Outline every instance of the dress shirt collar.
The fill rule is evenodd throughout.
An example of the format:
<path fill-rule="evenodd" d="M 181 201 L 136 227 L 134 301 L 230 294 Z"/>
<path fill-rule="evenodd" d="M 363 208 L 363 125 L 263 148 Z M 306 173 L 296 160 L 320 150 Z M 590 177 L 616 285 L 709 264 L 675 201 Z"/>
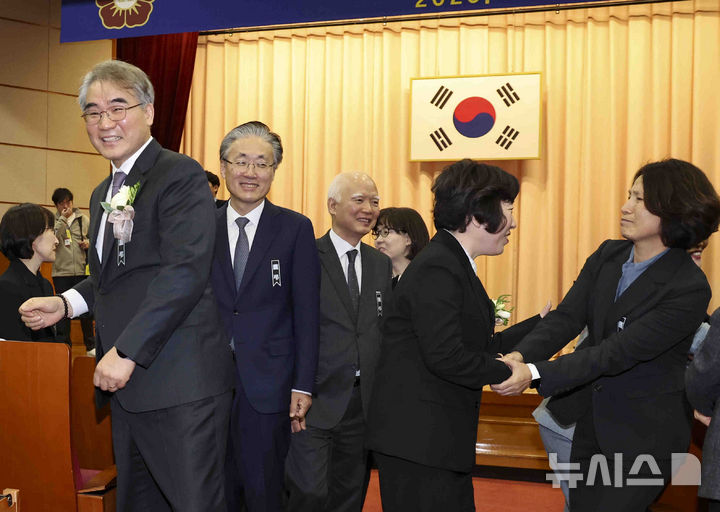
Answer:
<path fill-rule="evenodd" d="M 452 232 L 444 228 L 442 228 L 446 231 L 455 238 L 455 239 L 463 250 L 467 257 L 470 263 L 474 273 L 477 274 L 477 266 L 475 262 L 468 252 L 465 248 L 455 236 Z"/>
<path fill-rule="evenodd" d="M 129 175 L 136 161 L 140 155 L 145 149 L 149 144 L 152 141 L 153 137 L 150 137 L 140 148 L 123 163 L 120 167 L 116 167 L 114 163 L 111 162 L 113 175 L 118 171 L 124 172 L 127 175 Z"/>
<path fill-rule="evenodd" d="M 331 229 L 329 232 L 330 238 L 339 258 L 345 255 L 349 250 L 355 249 L 358 251 L 357 258 L 361 257 L 360 256 L 361 241 L 355 246 L 353 246 L 338 235 Z"/>
<path fill-rule="evenodd" d="M 258 227 L 263 210 L 264 210 L 265 200 L 263 200 L 258 206 L 249 212 L 245 215 L 240 214 L 232 207 L 231 202 L 228 202 L 227 215 L 227 223 L 230 228 L 236 226 L 236 219 L 242 216 L 248 219 L 251 224 Z"/>

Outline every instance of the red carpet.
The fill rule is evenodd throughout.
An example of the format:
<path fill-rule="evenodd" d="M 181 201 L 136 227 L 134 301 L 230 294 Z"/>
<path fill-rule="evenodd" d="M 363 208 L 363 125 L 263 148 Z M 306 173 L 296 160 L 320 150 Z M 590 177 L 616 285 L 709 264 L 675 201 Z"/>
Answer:
<path fill-rule="evenodd" d="M 563 508 L 563 497 L 560 489 L 555 489 L 549 484 L 480 478 L 473 478 L 475 494 L 475 501 L 477 512 L 561 512 Z M 373 469 L 363 512 L 382 512 L 380 498 L 377 471 Z"/>

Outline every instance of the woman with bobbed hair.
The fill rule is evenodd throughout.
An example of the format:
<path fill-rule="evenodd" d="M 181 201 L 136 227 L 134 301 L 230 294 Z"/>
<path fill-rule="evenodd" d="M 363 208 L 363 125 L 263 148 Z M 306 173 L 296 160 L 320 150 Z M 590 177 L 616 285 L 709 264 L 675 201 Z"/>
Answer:
<path fill-rule="evenodd" d="M 429 242 L 429 236 L 427 228 L 420 214 L 415 209 L 404 207 L 389 207 L 381 210 L 371 235 L 375 240 L 375 247 L 390 258 L 392 262 L 392 287 L 394 288 L 410 262 Z"/>
<path fill-rule="evenodd" d="M 49 210 L 35 204 L 25 203 L 10 208 L 3 216 L 0 222 L 0 250 L 10 261 L 9 267 L 0 277 L 0 338 L 9 340 L 28 341 L 56 341 L 54 327 L 33 331 L 26 327 L 21 320 L 18 308 L 27 300 L 34 297 L 41 297 L 54 294 L 52 286 L 39 272 L 42 262 L 54 262 L 58 241 L 54 233 L 54 216 Z"/>
<path fill-rule="evenodd" d="M 635 173 L 626 203 L 621 208 L 620 231 L 625 240 L 606 240 L 589 258 L 562 302 L 531 331 L 505 360 L 513 370 L 513 378 L 492 388 L 502 394 L 515 394 L 534 384 L 542 396 L 552 396 L 547 408 L 561 426 L 576 423 L 570 458 L 578 469 L 569 490 L 570 509 L 584 511 L 644 511 L 662 491 L 670 479 L 673 455 L 685 453 L 689 447 L 692 416 L 685 394 L 684 374 L 694 333 L 705 317 L 711 294 L 709 283 L 688 252 L 718 229 L 720 202 L 713 186 L 702 171 L 688 162 L 671 159 L 647 164 Z M 576 351 L 551 361 L 546 360 L 579 334 L 586 324 L 589 336 Z"/>
<path fill-rule="evenodd" d="M 474 510 L 474 503 L 471 471 L 474 466 L 479 404 L 484 385 L 504 381 L 511 374 L 506 365 L 497 359 L 496 353 L 504 351 L 505 342 L 513 347 L 512 328 L 505 330 L 502 338 L 494 336 L 494 307 L 477 275 L 475 257 L 502 254 L 511 232 L 516 226 L 512 211 L 520 187 L 516 178 L 497 167 L 463 160 L 446 167 L 433 183 L 435 235 L 429 243 L 407 266 L 393 293 L 393 297 L 383 315 L 382 344 L 368 416 L 368 446 L 373 450 L 379 470 L 382 505 L 385 512 L 450 510 L 454 512 Z"/>

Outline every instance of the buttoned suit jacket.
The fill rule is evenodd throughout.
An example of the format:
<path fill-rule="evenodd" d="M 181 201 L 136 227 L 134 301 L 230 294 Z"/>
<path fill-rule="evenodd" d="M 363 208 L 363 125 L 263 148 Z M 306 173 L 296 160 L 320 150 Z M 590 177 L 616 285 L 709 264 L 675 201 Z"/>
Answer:
<path fill-rule="evenodd" d="M 615 296 L 623 265 L 628 260 L 632 246 L 628 241 L 607 240 L 587 260 L 577 279 L 556 310 L 549 313 L 517 347 L 526 362 L 535 362 L 541 377 L 539 392 L 545 396 L 553 396 L 547 407 L 561 424 L 571 424 L 587 413 L 592 414 L 597 440 L 602 451 L 608 458 L 622 452 L 625 463 L 631 463 L 639 454 L 649 454 L 658 459 L 671 459 L 671 453 L 686 452 L 690 437 L 691 413 L 685 394 L 684 376 L 689 348 L 696 329 L 703 320 L 710 297 L 710 289 L 705 276 L 684 250 L 672 248 L 646 269 L 615 302 Z M 589 336 L 576 351 L 552 361 L 545 361 L 579 333 L 587 323 Z"/>
<path fill-rule="evenodd" d="M 223 331 L 209 281 L 215 233 L 215 209 L 203 169 L 197 162 L 183 155 L 164 149 L 153 139 L 137 159 L 125 182 L 129 186 L 140 183 L 133 205 L 135 215 L 131 241 L 125 244 L 125 264 L 118 264 L 116 239 L 104 244 L 101 264 L 95 246 L 99 231 L 103 231 L 101 202 L 105 199 L 112 180 L 109 176 L 93 191 L 90 203 L 91 217 L 89 261 L 90 277 L 75 287 L 95 314 L 97 339 L 96 356 L 98 361 L 113 347 L 134 361 L 136 366 L 125 388 L 116 391 L 115 396 L 124 409 L 133 413 L 171 407 L 218 395 L 231 389 L 234 384 L 232 356 L 227 339 Z M 98 404 L 102 404 L 110 395 L 99 391 Z"/>
<path fill-rule="evenodd" d="M 216 211 L 217 232 L 211 279 L 226 334 L 234 340 L 237 372 L 249 401 L 256 410 L 263 413 L 275 413 L 289 410 L 291 389 L 313 392 L 318 353 L 320 268 L 312 224 L 308 218 L 294 211 L 279 207 L 266 200 L 255 234 L 240 287 L 236 289 L 228 239 L 227 220 L 227 203 Z"/>
<path fill-rule="evenodd" d="M 363 414 L 367 414 L 380 348 L 380 325 L 384 308 L 389 297 L 391 285 L 391 263 L 389 258 L 363 242 L 360 249 L 362 271 L 359 310 L 356 323 L 354 319 L 348 285 L 338 255 L 328 233 L 316 241 L 321 264 L 320 311 L 320 338 L 318 366 L 313 404 L 307 416 L 307 424 L 327 430 L 337 425 L 347 408 L 352 393 L 358 359 L 361 373 L 360 385 Z"/>
<path fill-rule="evenodd" d="M 382 351 L 370 408 L 368 442 L 370 449 L 427 466 L 468 473 L 474 465 L 479 410 L 483 385 L 503 382 L 512 374 L 503 362 L 496 360 L 497 354 L 518 341 L 508 328 L 501 337 L 494 337 L 494 306 L 473 269 L 466 253 L 451 233 L 441 229 L 423 250 L 413 259 L 396 286 L 383 327 Z"/>
<path fill-rule="evenodd" d="M 720 501 L 720 407 L 717 407 L 717 402 L 720 397 L 720 309 L 716 309 L 711 318 L 711 326 L 700 349 L 695 355 L 693 360 L 686 372 L 687 395 L 692 406 L 703 414 L 711 418 L 704 440 L 702 456 L 701 483 L 698 494 L 702 497 Z"/>

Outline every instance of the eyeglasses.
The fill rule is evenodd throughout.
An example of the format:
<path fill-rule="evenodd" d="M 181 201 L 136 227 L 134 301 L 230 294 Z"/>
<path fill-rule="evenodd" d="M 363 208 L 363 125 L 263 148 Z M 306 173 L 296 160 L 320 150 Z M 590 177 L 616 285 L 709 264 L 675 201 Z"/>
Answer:
<path fill-rule="evenodd" d="M 383 227 L 379 229 L 373 229 L 371 235 L 373 239 L 385 238 L 392 232 L 397 233 L 401 233 L 402 231 L 387 227 Z"/>
<path fill-rule="evenodd" d="M 103 114 L 107 114 L 107 116 L 110 121 L 119 122 L 126 118 L 127 110 L 143 105 L 145 103 L 139 103 L 130 107 L 120 106 L 115 106 L 105 111 L 96 111 L 86 112 L 81 115 L 88 126 L 96 125 L 101 121 Z"/>
<path fill-rule="evenodd" d="M 226 159 L 222 158 L 222 160 L 236 170 L 241 171 L 248 170 L 252 166 L 255 170 L 262 171 L 274 167 L 274 163 L 258 162 L 251 162 L 243 160 L 232 162 Z"/>

